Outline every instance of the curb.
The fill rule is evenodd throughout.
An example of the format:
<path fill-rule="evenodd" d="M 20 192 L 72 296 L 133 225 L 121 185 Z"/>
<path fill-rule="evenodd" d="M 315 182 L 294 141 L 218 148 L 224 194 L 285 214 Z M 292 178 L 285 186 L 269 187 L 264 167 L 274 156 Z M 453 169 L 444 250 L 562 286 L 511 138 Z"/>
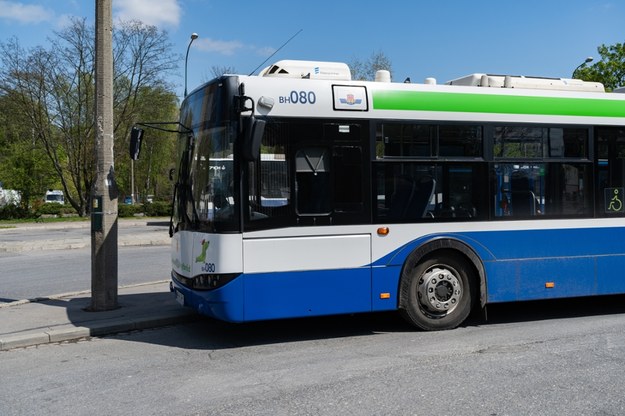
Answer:
<path fill-rule="evenodd" d="M 75 341 L 92 337 L 99 337 L 113 334 L 166 326 L 196 321 L 200 318 L 195 312 L 182 309 L 178 311 L 174 311 L 131 319 L 126 318 L 114 319 L 104 322 L 96 322 L 88 326 L 76 326 L 69 324 L 61 325 L 36 331 L 4 336 L 0 339 L 0 351 L 6 351 L 17 348 L 22 348 L 52 343 Z"/>

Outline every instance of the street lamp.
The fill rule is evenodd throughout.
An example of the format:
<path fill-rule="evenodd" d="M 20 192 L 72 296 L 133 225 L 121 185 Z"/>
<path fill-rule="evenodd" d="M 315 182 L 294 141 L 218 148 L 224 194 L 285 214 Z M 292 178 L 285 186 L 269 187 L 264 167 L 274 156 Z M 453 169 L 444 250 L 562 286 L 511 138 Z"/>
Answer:
<path fill-rule="evenodd" d="M 585 61 L 576 67 L 572 74 L 572 78 L 575 78 L 575 75 L 578 70 L 583 66 L 588 63 L 592 62 L 594 58 L 590 56 L 586 58 Z"/>
<path fill-rule="evenodd" d="M 191 36 L 186 52 L 185 61 L 185 82 L 184 97 L 188 96 L 187 95 L 187 66 L 188 58 L 190 47 L 194 40 L 198 38 L 200 36 L 196 33 L 192 33 Z"/>

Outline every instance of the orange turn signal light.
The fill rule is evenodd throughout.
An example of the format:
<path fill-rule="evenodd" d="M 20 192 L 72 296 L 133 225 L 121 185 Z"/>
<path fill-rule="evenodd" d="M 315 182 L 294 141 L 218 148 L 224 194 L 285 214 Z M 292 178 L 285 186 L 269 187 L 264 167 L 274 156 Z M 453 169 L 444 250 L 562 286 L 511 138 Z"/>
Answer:
<path fill-rule="evenodd" d="M 546 282 L 545 284 L 545 288 L 554 288 L 555 286 L 555 282 Z"/>
<path fill-rule="evenodd" d="M 377 230 L 377 234 L 383 236 L 388 235 L 390 231 L 391 230 L 387 227 L 379 227 Z"/>

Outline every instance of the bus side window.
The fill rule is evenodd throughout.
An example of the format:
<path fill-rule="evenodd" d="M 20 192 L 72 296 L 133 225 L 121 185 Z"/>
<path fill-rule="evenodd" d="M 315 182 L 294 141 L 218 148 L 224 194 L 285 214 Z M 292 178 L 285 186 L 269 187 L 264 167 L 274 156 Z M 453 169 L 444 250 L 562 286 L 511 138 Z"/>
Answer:
<path fill-rule="evenodd" d="M 428 206 L 431 200 L 437 183 L 431 175 L 422 175 L 416 180 L 412 177 L 405 175 L 401 175 L 395 178 L 395 188 L 391 197 L 390 208 L 388 214 L 389 218 L 396 220 L 417 220 L 426 217 L 428 210 Z"/>
<path fill-rule="evenodd" d="M 351 213 L 358 213 L 363 212 L 363 192 L 362 157 L 362 149 L 357 146 L 334 146 L 333 151 L 333 162 L 334 208 L 336 212 Z"/>
<path fill-rule="evenodd" d="M 307 215 L 323 214 L 324 215 L 330 214 L 332 209 L 330 198 L 332 194 L 330 186 L 330 152 L 328 147 L 306 147 L 297 151 L 295 156 L 296 162 L 296 210 L 298 214 Z"/>
<path fill-rule="evenodd" d="M 534 216 L 545 213 L 542 205 L 544 200 L 544 173 L 546 169 L 544 165 L 540 164 L 523 164 L 503 163 L 494 166 L 495 202 L 495 215 L 497 216 L 521 218 Z"/>
<path fill-rule="evenodd" d="M 596 197 L 597 216 L 625 216 L 625 200 L 623 193 L 625 190 L 625 130 L 621 128 L 615 128 L 606 127 L 597 130 L 597 143 L 596 162 L 597 170 L 595 199 Z"/>

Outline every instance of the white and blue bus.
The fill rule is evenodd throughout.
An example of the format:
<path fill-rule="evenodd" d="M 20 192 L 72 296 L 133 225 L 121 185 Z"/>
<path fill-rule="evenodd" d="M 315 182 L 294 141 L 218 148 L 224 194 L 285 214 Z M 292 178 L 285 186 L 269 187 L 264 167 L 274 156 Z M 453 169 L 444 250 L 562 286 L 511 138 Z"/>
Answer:
<path fill-rule="evenodd" d="M 398 310 L 416 327 L 427 330 L 448 329 L 461 325 L 472 311 L 493 303 L 625 293 L 625 94 L 605 92 L 602 84 L 570 79 L 475 74 L 439 85 L 431 78 L 423 84 L 393 83 L 383 70 L 374 82 L 353 81 L 346 64 L 281 60 L 255 76 L 225 75 L 198 88 L 182 102 L 179 127 L 179 158 L 172 225 L 172 290 L 181 303 L 211 317 L 233 322 Z"/>

